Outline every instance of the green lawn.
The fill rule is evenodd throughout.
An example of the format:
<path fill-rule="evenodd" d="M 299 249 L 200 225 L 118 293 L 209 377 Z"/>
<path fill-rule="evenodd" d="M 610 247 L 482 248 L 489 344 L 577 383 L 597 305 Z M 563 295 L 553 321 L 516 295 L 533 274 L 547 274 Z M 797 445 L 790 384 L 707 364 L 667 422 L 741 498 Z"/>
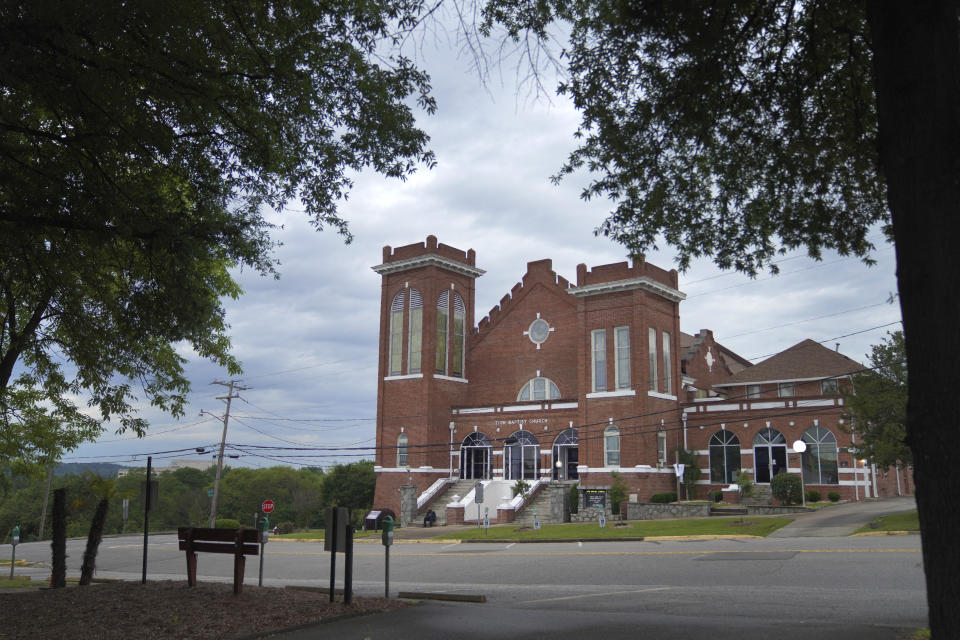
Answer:
<path fill-rule="evenodd" d="M 861 528 L 854 533 L 897 531 L 920 531 L 917 510 L 912 510 L 904 512 L 893 514 L 880 518 L 874 522 L 878 523 L 876 527 L 871 527 L 869 524 Z"/>
<path fill-rule="evenodd" d="M 509 539 L 514 540 L 608 538 L 707 535 L 748 535 L 764 537 L 793 521 L 789 518 L 744 517 L 742 525 L 740 517 L 715 517 L 703 519 L 640 521 L 630 522 L 625 526 L 613 526 L 612 521 L 602 531 L 597 523 L 543 525 L 539 531 L 507 525 L 493 527 L 485 534 L 481 528 L 440 535 L 436 539 Z"/>
<path fill-rule="evenodd" d="M 281 540 L 285 539 L 302 540 L 323 540 L 325 535 L 325 530 L 321 529 L 314 529 L 304 532 L 297 532 L 272 536 L 271 539 L 276 539 Z M 362 538 L 367 537 L 380 536 L 382 532 L 376 531 L 365 531 L 359 530 L 354 533 L 354 538 Z"/>

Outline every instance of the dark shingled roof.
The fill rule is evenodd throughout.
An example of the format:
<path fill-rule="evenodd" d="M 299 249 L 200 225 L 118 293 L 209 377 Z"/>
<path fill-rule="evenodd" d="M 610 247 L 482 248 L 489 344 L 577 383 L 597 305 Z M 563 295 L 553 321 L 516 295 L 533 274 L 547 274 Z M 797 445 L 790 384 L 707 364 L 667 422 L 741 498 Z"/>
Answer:
<path fill-rule="evenodd" d="M 810 339 L 807 339 L 753 366 L 743 370 L 716 385 L 725 387 L 753 383 L 822 378 L 851 374 L 865 369 L 863 365 Z"/>

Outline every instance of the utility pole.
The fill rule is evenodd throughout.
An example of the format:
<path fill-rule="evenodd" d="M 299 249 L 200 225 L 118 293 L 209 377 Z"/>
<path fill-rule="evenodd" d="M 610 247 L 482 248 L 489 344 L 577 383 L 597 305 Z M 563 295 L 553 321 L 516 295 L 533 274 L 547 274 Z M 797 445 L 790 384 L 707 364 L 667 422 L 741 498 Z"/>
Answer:
<path fill-rule="evenodd" d="M 249 388 L 238 384 L 234 379 L 228 382 L 216 381 L 210 383 L 228 387 L 228 392 L 227 396 L 216 397 L 217 399 L 226 400 L 226 408 L 224 416 L 222 418 L 201 410 L 201 413 L 207 413 L 222 420 L 223 426 L 222 435 L 217 462 L 217 469 L 215 478 L 214 491 L 212 498 L 209 526 L 212 529 L 215 525 L 220 480 L 222 472 L 225 444 L 231 404 L 232 399 L 240 396 L 234 393 L 235 390 L 241 391 Z"/>

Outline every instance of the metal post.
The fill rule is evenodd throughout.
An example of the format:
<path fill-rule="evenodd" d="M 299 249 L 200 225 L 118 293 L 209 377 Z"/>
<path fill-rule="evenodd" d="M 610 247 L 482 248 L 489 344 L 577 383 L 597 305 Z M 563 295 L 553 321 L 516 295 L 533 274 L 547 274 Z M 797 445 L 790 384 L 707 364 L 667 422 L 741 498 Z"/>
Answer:
<path fill-rule="evenodd" d="M 15 559 L 15 553 L 16 547 L 19 542 L 20 535 L 20 531 L 19 526 L 15 526 L 12 531 L 12 550 L 10 570 L 10 578 L 12 581 L 14 577 Z"/>
<path fill-rule="evenodd" d="M 146 487 L 144 505 L 144 532 L 143 551 L 142 574 L 142 584 L 146 584 L 147 568 L 149 518 L 149 513 L 151 506 L 151 484 L 152 462 L 152 456 L 148 456 L 147 460 Z"/>
<path fill-rule="evenodd" d="M 260 532 L 260 552 L 259 571 L 258 586 L 263 587 L 263 570 L 264 566 L 265 544 L 267 537 L 266 520 L 262 529 Z"/>
<path fill-rule="evenodd" d="M 338 527 L 337 516 L 338 508 L 334 507 L 327 510 L 330 515 L 330 523 L 327 529 L 330 533 L 330 548 L 331 552 L 330 573 L 329 601 L 334 603 L 335 593 L 335 584 L 337 537 L 337 525 Z"/>
<path fill-rule="evenodd" d="M 352 525 L 348 524 L 346 528 L 345 552 L 344 585 L 344 604 L 349 605 L 352 599 L 352 581 L 353 559 L 353 539 L 354 529 Z"/>
<path fill-rule="evenodd" d="M 390 545 L 385 546 L 385 593 L 384 597 L 389 599 L 389 575 L 390 553 Z"/>

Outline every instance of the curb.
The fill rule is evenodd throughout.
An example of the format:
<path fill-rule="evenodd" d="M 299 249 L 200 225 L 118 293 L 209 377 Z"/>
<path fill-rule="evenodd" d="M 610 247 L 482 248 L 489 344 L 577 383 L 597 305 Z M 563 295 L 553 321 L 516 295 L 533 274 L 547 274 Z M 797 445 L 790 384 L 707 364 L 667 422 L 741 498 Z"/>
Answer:
<path fill-rule="evenodd" d="M 875 531 L 856 533 L 850 534 L 850 537 L 886 536 L 897 536 L 916 535 L 920 535 L 920 531 L 912 531 L 892 530 L 890 531 Z"/>
<path fill-rule="evenodd" d="M 401 599 L 413 599 L 420 600 L 424 599 L 459 602 L 485 603 L 486 599 L 485 595 L 477 594 L 458 594 L 440 593 L 418 592 L 399 592 L 397 597 Z"/>

